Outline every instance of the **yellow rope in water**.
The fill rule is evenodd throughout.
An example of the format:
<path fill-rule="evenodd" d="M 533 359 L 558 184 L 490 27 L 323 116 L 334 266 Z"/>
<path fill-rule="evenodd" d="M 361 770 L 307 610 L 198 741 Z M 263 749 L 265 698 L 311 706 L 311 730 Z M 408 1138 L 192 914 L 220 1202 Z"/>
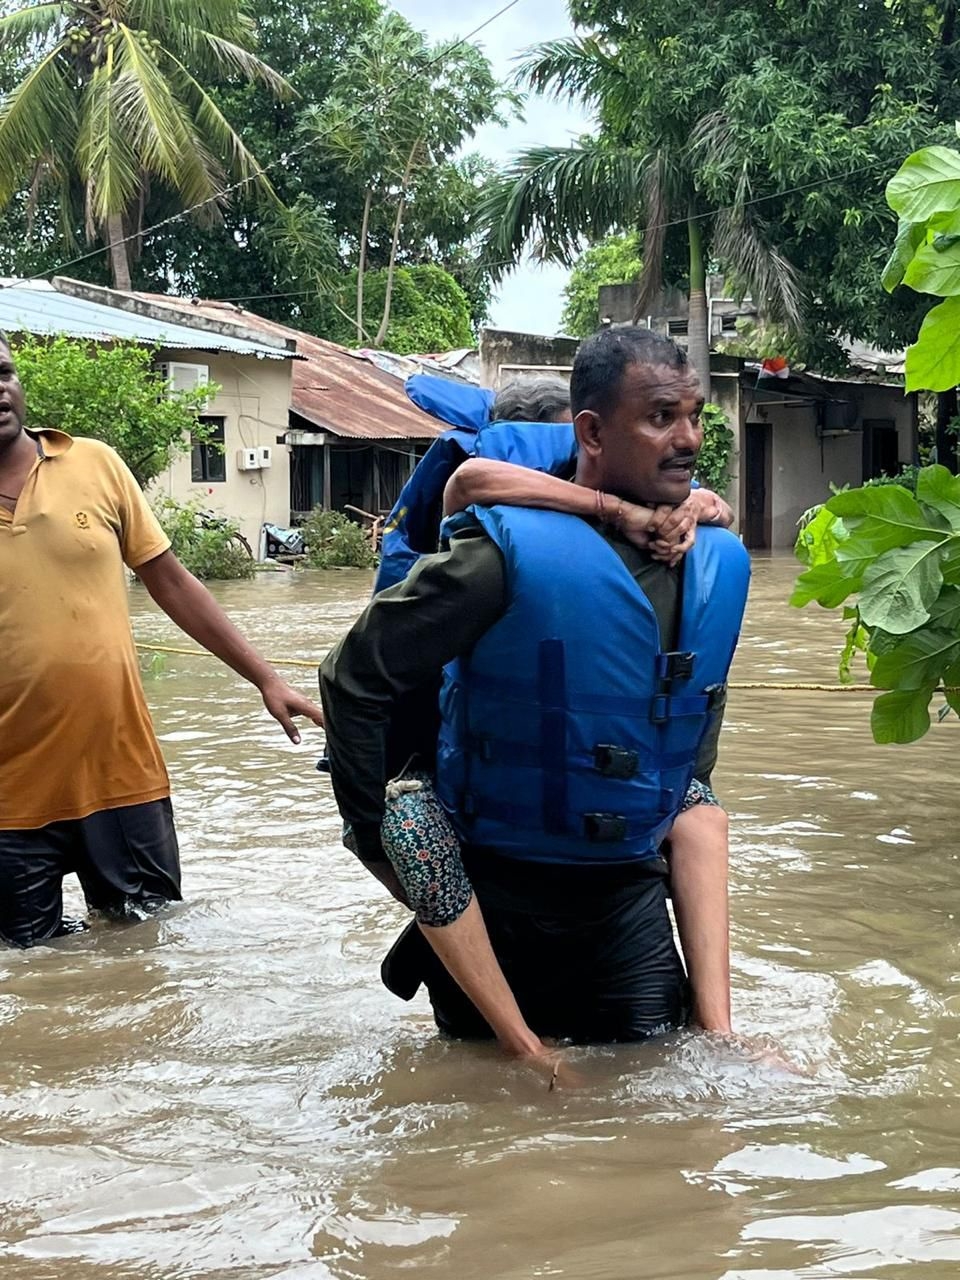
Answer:
<path fill-rule="evenodd" d="M 884 691 L 866 685 L 858 684 L 829 684 L 749 681 L 745 682 L 730 681 L 727 687 L 732 690 L 745 691 L 769 690 L 842 693 L 863 693 L 876 694 Z M 214 656 L 206 651 L 168 646 L 152 645 L 137 642 L 136 647 L 143 651 L 193 657 L 209 658 Z M 319 665 L 317 661 L 288 658 L 268 657 L 267 661 L 276 667 L 303 668 L 315 671 Z"/>
<path fill-rule="evenodd" d="M 178 655 L 191 657 L 210 658 L 215 656 L 207 651 L 167 646 L 153 645 L 137 642 L 136 648 L 143 651 Z M 315 671 L 319 664 L 315 661 L 268 657 L 265 660 L 274 666 L 285 667 L 299 667 L 308 668 Z"/>

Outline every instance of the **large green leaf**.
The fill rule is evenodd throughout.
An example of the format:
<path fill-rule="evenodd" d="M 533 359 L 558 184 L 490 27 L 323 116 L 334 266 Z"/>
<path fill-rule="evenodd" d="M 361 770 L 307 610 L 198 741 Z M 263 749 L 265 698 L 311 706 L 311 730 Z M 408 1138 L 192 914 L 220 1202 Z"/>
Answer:
<path fill-rule="evenodd" d="M 879 627 L 895 635 L 903 635 L 915 630 L 927 622 L 943 583 L 938 542 L 924 541 L 887 551 L 876 560 L 864 574 L 862 592 L 859 605 L 863 622 L 870 627 Z"/>
<path fill-rule="evenodd" d="M 941 570 L 944 582 L 953 585 L 960 585 L 960 541 L 952 539 L 941 546 Z"/>
<path fill-rule="evenodd" d="M 922 245 L 928 229 L 925 223 L 915 223 L 901 218 L 892 252 L 884 268 L 881 279 L 884 289 L 891 292 L 904 281 L 905 273 L 917 250 Z"/>
<path fill-rule="evenodd" d="M 924 222 L 937 213 L 955 210 L 960 204 L 960 153 L 953 149 L 940 146 L 931 146 L 916 152 L 908 158 L 887 185 L 886 198 L 892 209 L 902 218 L 915 223 Z"/>
<path fill-rule="evenodd" d="M 906 355 L 905 391 L 909 392 L 921 390 L 946 391 L 960 384 L 960 298 L 951 296 L 928 312 L 921 326 L 917 342 L 908 348 Z"/>
<path fill-rule="evenodd" d="M 929 625 L 944 630 L 953 630 L 960 636 L 960 588 L 953 586 L 945 586 L 931 609 Z"/>
<path fill-rule="evenodd" d="M 939 465 L 924 467 L 918 474 L 917 483 L 917 496 L 919 501 L 934 509 L 944 516 L 952 529 L 960 531 L 960 477 L 952 475 L 946 467 Z"/>
<path fill-rule="evenodd" d="M 903 274 L 903 283 L 919 292 L 945 297 L 960 294 L 960 246 L 954 241 L 941 249 L 936 243 L 921 244 Z"/>
<path fill-rule="evenodd" d="M 890 651 L 879 657 L 871 673 L 871 682 L 875 687 L 894 690 L 915 690 L 938 682 L 944 669 L 960 658 L 960 639 L 956 632 L 927 626 L 909 636 Z"/>
<path fill-rule="evenodd" d="M 823 505 L 811 521 L 801 529 L 798 535 L 795 547 L 795 552 L 799 559 L 811 568 L 834 560 L 840 541 L 846 537 L 846 532 L 834 514 Z"/>
<path fill-rule="evenodd" d="M 876 742 L 906 744 L 921 738 L 928 730 L 930 725 L 929 704 L 933 691 L 931 686 L 913 691 L 899 691 L 882 694 L 874 700 L 871 717 L 871 728 Z"/>
<path fill-rule="evenodd" d="M 841 517 L 863 517 L 872 515 L 898 524 L 914 526 L 921 530 L 925 528 L 922 510 L 914 497 L 904 486 L 892 484 L 862 487 L 843 491 L 832 496 L 827 504 L 828 510 Z"/>
<path fill-rule="evenodd" d="M 841 604 L 851 593 L 860 589 L 861 582 L 859 578 L 846 577 L 835 562 L 818 565 L 799 575 L 789 603 L 795 607 L 802 607 L 814 600 L 826 608 L 834 608 Z"/>
<path fill-rule="evenodd" d="M 856 522 L 854 530 L 846 540 L 837 547 L 836 556 L 837 562 L 845 576 L 862 576 L 878 557 L 891 549 L 909 545 L 919 540 L 937 541 L 936 537 L 931 538 L 931 533 L 945 539 L 949 537 L 949 531 L 936 529 L 928 523 L 921 529 L 908 525 L 900 524 L 875 516 L 870 516 Z"/>

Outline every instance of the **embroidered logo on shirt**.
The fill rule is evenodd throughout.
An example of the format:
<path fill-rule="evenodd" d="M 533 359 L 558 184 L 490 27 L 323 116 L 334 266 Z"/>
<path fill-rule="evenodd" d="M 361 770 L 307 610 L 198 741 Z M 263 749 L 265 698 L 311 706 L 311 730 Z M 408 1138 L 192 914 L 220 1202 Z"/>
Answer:
<path fill-rule="evenodd" d="M 89 518 L 86 512 L 80 511 L 75 514 L 75 522 L 78 528 L 85 529 L 89 529 Z"/>

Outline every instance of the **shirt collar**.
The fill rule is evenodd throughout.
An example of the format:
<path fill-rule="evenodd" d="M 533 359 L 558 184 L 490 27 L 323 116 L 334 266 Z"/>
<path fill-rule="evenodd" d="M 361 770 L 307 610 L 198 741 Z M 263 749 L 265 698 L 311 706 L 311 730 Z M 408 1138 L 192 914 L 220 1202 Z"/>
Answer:
<path fill-rule="evenodd" d="M 46 428 L 37 430 L 27 429 L 27 434 L 39 444 L 42 458 L 49 458 L 64 454 L 72 447 L 74 442 L 72 437 L 66 433 L 56 429 Z"/>

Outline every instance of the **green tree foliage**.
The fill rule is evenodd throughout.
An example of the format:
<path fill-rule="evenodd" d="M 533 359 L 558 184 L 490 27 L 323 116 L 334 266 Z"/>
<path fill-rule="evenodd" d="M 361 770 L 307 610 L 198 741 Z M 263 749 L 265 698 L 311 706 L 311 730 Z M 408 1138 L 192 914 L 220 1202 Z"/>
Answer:
<path fill-rule="evenodd" d="M 586 250 L 574 265 L 564 292 L 565 303 L 561 324 L 564 332 L 572 336 L 584 338 L 595 332 L 600 325 L 599 304 L 599 290 L 602 286 L 621 284 L 638 280 L 642 267 L 638 235 L 635 231 L 622 234 L 609 236 L 598 244 Z"/>
<path fill-rule="evenodd" d="M 670 229 L 682 229 L 689 300 L 689 344 L 691 361 L 709 383 L 706 284 L 707 261 L 715 258 L 729 275 L 738 278 L 770 316 L 799 324 L 802 299 L 793 267 L 762 232 L 753 206 L 743 195 L 717 216 L 708 203 L 701 175 L 704 159 L 692 142 L 715 105 L 717 51 L 690 34 L 692 66 L 674 54 L 673 41 L 687 42 L 684 20 L 703 23 L 703 6 L 665 1 L 641 6 L 611 34 L 600 18 L 598 34 L 544 44 L 532 51 L 520 72 L 530 88 L 580 100 L 596 108 L 600 123 L 598 134 L 571 147 L 537 147 L 522 153 L 489 189 L 480 213 L 488 229 L 491 258 L 513 262 L 533 243 L 540 258 L 572 264 L 585 240 L 596 240 L 613 230 L 642 232 L 642 263 L 634 315 L 638 320 L 651 312 L 663 287 Z"/>
<path fill-rule="evenodd" d="M 727 491 L 731 481 L 730 462 L 735 438 L 726 414 L 717 404 L 707 403 L 702 410 L 703 442 L 697 461 L 696 476 L 701 485 L 723 496 Z"/>
<path fill-rule="evenodd" d="M 435 353 L 471 346 L 473 342 L 469 298 L 450 273 L 434 265 L 396 268 L 393 278 L 390 320 L 382 345 L 399 355 Z M 312 330 L 345 345 L 357 345 L 355 321 L 349 311 L 356 294 L 356 272 L 344 274 L 339 288 L 323 296 L 304 316 Z M 373 345 L 369 339 L 382 319 L 388 283 L 386 270 L 367 272 L 364 296 L 364 327 L 360 345 Z"/>
<path fill-rule="evenodd" d="M 918 292 L 943 299 L 926 314 L 916 340 L 906 352 L 906 390 L 948 391 L 960 384 L 960 151 L 941 146 L 930 146 L 909 156 L 887 186 L 887 200 L 900 219 L 895 244 L 883 274 L 883 286 L 892 291 L 902 284 Z"/>
<path fill-rule="evenodd" d="M 749 202 L 758 236 L 797 268 L 805 295 L 802 357 L 826 367 L 843 365 L 840 337 L 844 335 L 897 351 L 914 333 L 926 303 L 906 289 L 887 299 L 878 282 L 895 222 L 883 198 L 882 181 L 909 151 L 927 141 L 947 141 L 960 110 L 960 51 L 955 0 L 861 0 L 855 5 L 822 0 L 782 0 L 772 8 L 765 0 L 735 0 L 723 5 L 699 5 L 690 0 L 655 0 L 638 7 L 611 0 L 577 0 L 574 14 L 583 21 L 602 24 L 611 40 L 630 40 L 641 25 L 647 34 L 644 58 L 662 49 L 659 75 L 649 80 L 649 94 L 675 119 L 688 101 L 697 103 L 698 120 L 690 132 L 690 146 L 697 159 L 697 188 L 709 209 Z"/>
<path fill-rule="evenodd" d="M 155 502 L 154 508 L 161 525 L 171 542 L 171 549 L 188 570 L 201 580 L 226 580 L 252 578 L 256 571 L 255 562 L 248 548 L 240 539 L 238 523 L 224 517 L 211 517 L 201 510 L 199 502 L 180 504 L 167 496 Z"/>
<path fill-rule="evenodd" d="M 175 456 L 190 449 L 191 434 L 200 439 L 205 431 L 196 418 L 219 389 L 214 383 L 190 392 L 171 392 L 154 365 L 154 352 L 134 345 L 94 346 L 61 337 L 48 342 L 12 335 L 14 354 L 25 391 L 30 426 L 56 428 L 77 436 L 89 436 L 104 441 L 118 452 L 143 488 L 168 467 Z"/>
<path fill-rule="evenodd" d="M 960 112 L 960 53 L 954 0 L 861 0 L 857 5 L 815 0 L 736 0 L 709 6 L 694 0 L 574 0 L 571 13 L 595 36 L 542 47 L 524 65 L 531 84 L 595 105 L 599 123 L 596 137 L 572 148 L 530 150 L 508 169 L 489 214 L 497 258 L 520 253 L 530 241 L 541 256 L 570 262 L 585 239 L 596 242 L 612 230 L 641 230 L 645 289 L 653 295 L 659 262 L 672 285 L 698 284 L 697 246 L 688 231 L 699 228 L 702 251 L 741 292 L 748 289 L 774 324 L 799 301 L 804 322 L 795 328 L 800 356 L 827 369 L 843 365 L 843 335 L 895 351 L 914 333 L 927 302 L 906 289 L 887 299 L 878 281 L 894 223 L 879 181 L 921 142 L 945 140 Z M 690 330 L 703 323 L 698 296 Z"/>
<path fill-rule="evenodd" d="M 291 89 L 279 98 L 270 84 L 212 70 L 201 79 L 213 103 L 265 170 L 276 199 L 258 199 L 251 185 L 233 191 L 216 219 L 172 221 L 143 236 L 131 267 L 134 288 L 244 301 L 267 317 L 311 330 L 317 315 L 330 313 L 317 300 L 332 289 L 339 296 L 344 274 L 357 269 L 363 209 L 372 173 L 346 165 L 334 146 L 322 147 L 317 120 L 333 124 L 338 100 L 342 143 L 357 116 L 356 133 L 384 135 L 366 242 L 367 270 L 435 264 L 450 272 L 468 295 L 472 324 L 482 323 L 490 304 L 490 275 L 480 262 L 472 216 L 493 167 L 479 156 L 460 152 L 476 127 L 513 104 L 492 79 L 488 62 L 473 45 L 444 51 L 395 16 L 387 23 L 382 0 L 280 0 L 256 4 L 257 54 Z M 0 216 L 0 274 L 24 275 L 53 271 L 73 256 L 84 235 L 82 190 L 68 205 L 54 186 L 21 184 Z M 411 116 L 406 92 L 379 97 L 357 70 L 390 31 L 412 56 L 385 63 L 382 78 L 387 89 L 410 77 L 431 89 L 418 120 L 429 132 L 416 147 L 401 210 L 403 174 L 416 139 L 410 139 L 403 166 L 396 168 Z M 155 180 L 143 185 L 135 222 L 148 228 L 176 215 L 183 203 L 167 183 Z M 107 257 L 99 254 L 70 268 L 69 274 L 99 282 L 109 281 Z M 0 95 L 16 83 L 22 65 L 0 48 Z M 380 293 L 381 313 L 374 319 L 364 307 L 365 327 L 373 341 L 381 325 L 386 296 Z M 382 134 L 392 120 L 397 138 Z M 422 65 L 438 56 L 444 65 Z"/>
<path fill-rule="evenodd" d="M 356 340 L 382 346 L 389 326 L 393 279 L 408 210 L 416 201 L 421 184 L 436 194 L 457 151 L 485 121 L 503 121 L 499 110 L 506 96 L 494 78 L 488 61 L 474 45 L 451 42 L 433 45 L 396 12 L 388 10 L 351 46 L 323 104 L 307 110 L 300 119 L 300 133 L 315 155 L 362 192 L 361 214 L 352 231 L 356 247 Z M 378 237 L 386 275 L 380 319 L 372 335 L 364 335 L 364 287 L 371 241 Z"/>
<path fill-rule="evenodd" d="M 853 598 L 845 610 L 850 626 L 841 660 L 841 675 L 847 675 L 855 652 L 865 653 L 872 685 L 887 691 L 875 700 L 872 718 L 874 737 L 881 742 L 910 742 L 926 733 L 930 723 L 929 703 L 942 683 L 948 709 L 960 710 L 960 479 L 937 464 L 910 474 L 908 484 L 869 485 L 836 494 L 800 531 L 796 552 L 809 568 L 800 576 L 791 603 L 801 606 L 813 601 L 832 609 Z M 944 390 L 960 381 L 956 314 L 951 305 L 960 303 L 960 278 L 955 249 L 960 233 L 960 153 L 936 145 L 912 154 L 886 186 L 887 200 L 900 217 L 895 243 L 882 277 L 885 287 L 893 291 L 902 284 L 945 298 L 925 318 L 916 342 L 907 350 L 907 390 Z"/>
<path fill-rule="evenodd" d="M 833 609 L 855 596 L 855 602 L 844 610 L 850 626 L 841 662 L 841 675 L 848 675 L 852 657 L 858 649 L 865 653 L 872 686 L 887 691 L 874 701 L 871 724 L 877 742 L 907 743 L 921 737 L 930 726 L 929 704 L 941 681 L 947 688 L 947 704 L 960 710 L 960 479 L 938 465 L 919 470 L 915 495 L 899 484 L 869 486 L 837 493 L 801 532 L 796 551 L 809 568 L 799 576 L 791 603 L 799 607 L 814 601 Z"/>
<path fill-rule="evenodd" d="M 202 218 L 217 219 L 221 193 L 229 177 L 249 179 L 253 190 L 272 198 L 272 189 L 255 158 L 208 92 L 210 83 L 234 77 L 261 83 L 279 98 L 290 91 L 284 79 L 254 54 L 255 24 L 239 0 L 194 0 L 184 22 L 184 6 L 175 0 L 134 0 L 120 7 L 102 0 L 58 4 L 38 3 L 19 7 L 0 19 L 0 47 L 20 54 L 19 78 L 0 101 L 0 207 L 27 189 L 35 199 L 45 188 L 55 192 L 64 246 L 72 245 L 76 225 L 82 220 L 87 240 L 109 244 L 113 283 L 120 288 L 130 288 L 130 245 L 124 239 L 140 230 L 147 191 L 154 183 L 175 198 L 182 209 L 203 203 Z"/>

